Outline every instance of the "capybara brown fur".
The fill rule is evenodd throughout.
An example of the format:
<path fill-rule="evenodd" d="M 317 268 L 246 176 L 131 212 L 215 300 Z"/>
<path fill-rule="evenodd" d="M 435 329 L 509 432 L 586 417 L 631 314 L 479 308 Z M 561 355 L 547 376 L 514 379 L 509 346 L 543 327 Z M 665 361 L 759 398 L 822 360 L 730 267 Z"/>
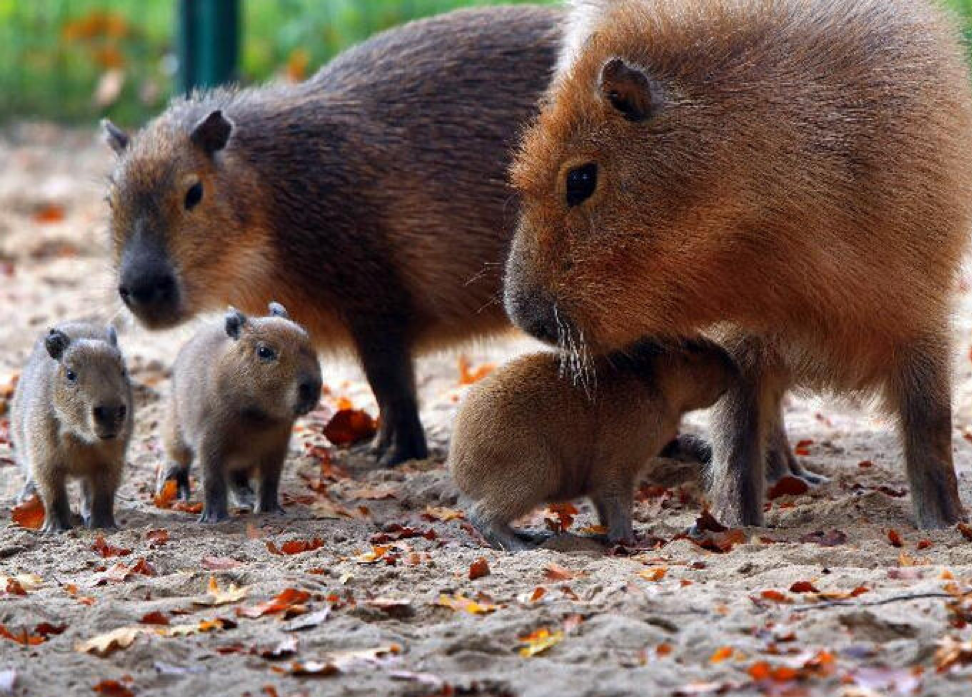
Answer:
<path fill-rule="evenodd" d="M 916 522 L 922 529 L 949 525 L 963 517 L 951 452 L 949 316 L 956 277 L 972 221 L 972 103 L 967 59 L 952 19 L 930 0 L 603 0 L 587 3 L 587 32 L 571 38 L 541 114 L 525 135 L 511 175 L 522 196 L 522 214 L 507 267 L 506 307 L 517 324 L 537 337 L 606 352 L 642 336 L 716 331 L 740 365 L 743 378 L 719 404 L 710 497 L 724 524 L 757 526 L 763 522 L 764 469 L 789 467 L 790 456 L 779 403 L 789 387 L 860 396 L 875 394 L 899 420 Z"/>
<path fill-rule="evenodd" d="M 675 437 L 683 413 L 709 407 L 727 390 L 736 369 L 727 353 L 716 344 L 703 340 L 664 344 L 644 339 L 626 350 L 596 360 L 597 384 L 588 386 L 569 378 L 557 353 L 537 353 L 519 357 L 472 388 L 459 409 L 448 462 L 459 489 L 470 502 L 469 518 L 490 544 L 510 551 L 530 548 L 529 539 L 509 524 L 542 503 L 563 502 L 590 495 L 610 542 L 632 539 L 632 500 L 640 471 Z"/>
<path fill-rule="evenodd" d="M 44 532 L 60 532 L 73 527 L 66 484 L 71 479 L 81 479 L 81 516 L 87 526 L 94 528 L 115 528 L 114 499 L 123 474 L 126 453 L 133 429 L 133 391 L 114 328 L 85 321 L 59 324 L 38 341 L 19 380 L 12 404 L 11 433 L 15 456 L 26 480 L 21 500 L 37 490 L 45 508 Z"/>
<path fill-rule="evenodd" d="M 228 487 L 231 483 L 239 505 L 252 504 L 249 477 L 254 474 L 258 482 L 254 511 L 262 514 L 282 511 L 278 498 L 279 482 L 296 418 L 312 411 L 319 401 L 322 385 L 320 366 L 308 332 L 290 319 L 285 308 L 277 303 L 270 303 L 270 316 L 251 318 L 230 307 L 222 324 L 206 325 L 181 349 L 173 370 L 171 398 L 163 431 L 163 443 L 169 464 L 160 474 L 159 489 L 170 479 L 176 480 L 180 497 L 189 498 L 189 470 L 194 461 L 200 461 L 203 475 L 204 505 L 200 520 L 211 524 L 228 518 Z"/>
<path fill-rule="evenodd" d="M 230 305 L 258 314 L 272 297 L 278 298 L 311 333 L 319 349 L 353 349 L 360 360 L 382 413 L 375 449 L 383 465 L 427 456 L 426 440 L 418 416 L 412 359 L 420 351 L 504 330 L 510 325 L 501 305 L 502 271 L 516 219 L 506 175 L 519 130 L 529 121 L 552 74 L 557 48 L 559 10 L 521 5 L 458 11 L 385 32 L 340 56 L 304 83 L 207 92 L 178 100 L 133 138 L 106 122 L 107 139 L 120 156 L 109 187 L 114 261 L 122 300 L 147 327 L 158 328 L 176 324 L 201 311 Z"/>

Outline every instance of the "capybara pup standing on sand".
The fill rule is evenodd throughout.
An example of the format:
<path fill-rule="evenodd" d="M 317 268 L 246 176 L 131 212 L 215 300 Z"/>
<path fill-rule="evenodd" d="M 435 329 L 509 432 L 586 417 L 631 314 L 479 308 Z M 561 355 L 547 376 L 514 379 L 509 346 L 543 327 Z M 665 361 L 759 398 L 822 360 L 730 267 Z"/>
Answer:
<path fill-rule="evenodd" d="M 22 499 L 37 489 L 45 508 L 44 532 L 60 532 L 73 527 L 66 485 L 70 477 L 80 479 L 82 496 L 81 516 L 89 528 L 115 528 L 114 498 L 122 476 L 126 453 L 133 429 L 133 397 L 132 388 L 114 328 L 87 322 L 70 322 L 59 325 L 38 341 L 20 378 L 12 404 L 11 434 L 16 458 L 26 478 Z"/>
<path fill-rule="evenodd" d="M 764 468 L 768 455 L 779 461 L 788 447 L 779 404 L 787 388 L 799 387 L 853 395 L 879 393 L 900 424 L 916 522 L 922 529 L 945 526 L 963 518 L 951 453 L 949 312 L 956 276 L 972 222 L 972 103 L 967 58 L 951 19 L 930 0 L 605 0 L 583 3 L 584 22 L 575 21 L 544 111 L 524 139 L 512 176 L 523 197 L 522 215 L 507 268 L 506 307 L 517 324 L 539 338 L 606 352 L 645 335 L 718 331 L 740 365 L 744 379 L 722 399 L 717 416 L 711 497 L 723 524 L 758 525 L 763 521 Z"/>
<path fill-rule="evenodd" d="M 509 524 L 542 503 L 563 502 L 589 494 L 611 543 L 633 538 L 631 522 L 634 491 L 639 473 L 675 436 L 683 413 L 711 406 L 726 390 L 736 370 L 726 352 L 711 342 L 701 340 L 669 345 L 646 341 L 596 361 L 597 383 L 589 394 L 584 385 L 564 377 L 560 356 L 551 352 L 521 356 L 474 387 L 466 397 L 458 414 L 449 457 L 450 469 L 460 489 L 471 501 L 470 520 L 493 546 L 513 551 L 529 548 L 531 544 Z"/>
<path fill-rule="evenodd" d="M 241 499 L 249 493 L 248 476 L 256 473 L 259 485 L 254 510 L 260 513 L 279 512 L 278 486 L 295 420 L 317 406 L 322 387 L 320 366 L 307 331 L 289 319 L 286 309 L 272 302 L 269 317 L 249 318 L 231 307 L 222 325 L 204 326 L 181 350 L 173 370 L 172 394 L 163 435 L 164 446 L 170 465 L 161 473 L 160 486 L 168 479 L 177 480 L 181 496 L 188 497 L 189 469 L 194 459 L 202 462 L 204 497 L 203 522 L 217 522 L 228 518 L 228 477 Z"/>
<path fill-rule="evenodd" d="M 309 329 L 320 349 L 352 348 L 359 357 L 382 414 L 376 449 L 381 462 L 389 465 L 428 455 L 418 414 L 412 360 L 417 351 L 494 332 L 509 326 L 500 301 L 502 268 L 516 217 L 505 175 L 519 128 L 535 114 L 536 104 L 551 77 L 557 46 L 557 9 L 522 6 L 460 11 L 386 32 L 343 54 L 305 83 L 203 93 L 177 102 L 133 138 L 107 123 L 108 140 L 120 156 L 109 190 L 113 247 L 121 298 L 140 320 L 152 329 L 176 324 L 203 310 L 233 305 L 257 314 L 274 295 Z"/>

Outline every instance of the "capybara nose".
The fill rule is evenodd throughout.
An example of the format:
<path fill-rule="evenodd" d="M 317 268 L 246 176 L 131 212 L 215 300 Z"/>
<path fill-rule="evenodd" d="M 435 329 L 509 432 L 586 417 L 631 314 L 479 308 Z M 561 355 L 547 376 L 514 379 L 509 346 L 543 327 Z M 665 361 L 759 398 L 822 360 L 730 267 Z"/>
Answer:
<path fill-rule="evenodd" d="M 558 324 L 558 312 L 554 301 L 542 291 L 520 292 L 514 290 L 506 293 L 505 300 L 506 311 L 513 323 L 525 332 L 542 341 L 553 344 L 557 342 L 559 337 Z"/>
<path fill-rule="evenodd" d="M 176 282 L 172 273 L 167 270 L 157 270 L 151 273 L 125 273 L 118 290 L 121 297 L 127 306 L 133 309 L 150 309 L 154 307 L 166 307 L 172 305 L 176 299 Z"/>
<path fill-rule="evenodd" d="M 317 404 L 319 400 L 322 387 L 321 381 L 315 379 L 309 378 L 301 381 L 298 387 L 298 413 L 302 415 L 310 412 Z"/>
<path fill-rule="evenodd" d="M 103 439 L 110 439 L 116 437 L 119 431 L 127 413 L 127 409 L 125 405 L 102 404 L 92 408 L 96 431 L 99 437 Z"/>

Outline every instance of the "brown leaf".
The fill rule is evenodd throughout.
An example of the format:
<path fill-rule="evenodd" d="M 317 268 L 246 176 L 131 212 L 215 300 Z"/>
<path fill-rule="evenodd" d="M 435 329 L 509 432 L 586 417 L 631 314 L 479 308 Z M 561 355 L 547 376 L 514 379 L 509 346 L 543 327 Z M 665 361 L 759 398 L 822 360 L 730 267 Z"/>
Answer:
<path fill-rule="evenodd" d="M 887 536 L 890 543 L 893 547 L 899 548 L 903 546 L 903 542 L 901 537 L 897 530 L 893 529 L 887 529 Z"/>
<path fill-rule="evenodd" d="M 342 409 L 335 414 L 324 428 L 323 433 L 330 442 L 336 445 L 350 445 L 373 437 L 377 431 L 377 423 L 371 416 L 362 410 Z"/>
<path fill-rule="evenodd" d="M 178 493 L 178 485 L 176 481 L 170 479 L 165 482 L 161 491 L 154 496 L 153 501 L 154 506 L 160 509 L 171 509 L 173 502 L 177 499 Z"/>
<path fill-rule="evenodd" d="M 38 634 L 32 634 L 25 628 L 18 631 L 12 631 L 2 624 L 0 624 L 0 638 L 6 639 L 25 646 L 32 646 L 40 644 L 46 641 L 46 637 Z"/>
<path fill-rule="evenodd" d="M 273 554 L 278 555 L 293 555 L 315 550 L 320 548 L 325 544 L 321 538 L 316 538 L 312 540 L 293 540 L 282 543 L 279 548 L 271 541 L 266 542 L 267 549 Z"/>
<path fill-rule="evenodd" d="M 819 593 L 820 591 L 816 588 L 812 582 L 806 581 L 798 581 L 791 585 L 790 592 L 795 593 Z"/>
<path fill-rule="evenodd" d="M 11 517 L 14 523 L 23 528 L 35 530 L 41 528 L 44 522 L 45 516 L 45 510 L 40 497 L 36 495 L 26 501 L 14 507 L 12 511 Z"/>
<path fill-rule="evenodd" d="M 91 548 L 94 551 L 98 552 L 102 558 L 107 558 L 119 556 L 126 556 L 131 554 L 131 550 L 110 545 L 106 540 L 104 536 L 99 534 Z"/>
<path fill-rule="evenodd" d="M 548 563 L 544 569 L 544 577 L 551 581 L 565 581 L 574 579 L 579 577 L 581 574 L 577 573 L 555 563 Z"/>
<path fill-rule="evenodd" d="M 259 655 L 264 659 L 272 661 L 287 659 L 295 655 L 298 649 L 298 642 L 297 638 L 292 636 L 284 639 L 272 647 L 264 648 L 258 650 Z"/>
<path fill-rule="evenodd" d="M 161 611 L 155 611 L 146 614 L 138 621 L 142 624 L 153 625 L 161 625 L 166 626 L 170 624 L 169 618 Z"/>
<path fill-rule="evenodd" d="M 727 531 L 729 529 L 720 523 L 711 513 L 708 509 L 704 509 L 701 514 L 696 520 L 695 527 L 698 532 L 711 532 L 718 533 Z"/>
<path fill-rule="evenodd" d="M 798 540 L 802 543 L 814 543 L 826 547 L 831 547 L 841 545 L 846 543 L 848 539 L 847 535 L 843 531 L 837 530 L 832 530 L 828 532 L 818 531 L 801 536 Z"/>
<path fill-rule="evenodd" d="M 55 635 L 59 635 L 65 632 L 68 627 L 68 624 L 58 625 L 54 625 L 46 622 L 42 622 L 35 627 L 34 631 L 36 634 L 45 638 Z"/>
<path fill-rule="evenodd" d="M 48 203 L 39 207 L 34 213 L 33 218 L 36 223 L 41 224 L 48 224 L 59 223 L 63 221 L 65 217 L 65 212 L 63 206 L 53 203 Z"/>
<path fill-rule="evenodd" d="M 301 605 L 311 597 L 308 592 L 292 588 L 288 588 L 269 601 L 248 607 L 236 609 L 236 615 L 244 617 L 257 618 L 270 614 L 283 614 L 287 616 L 292 612 L 296 614 L 303 614 L 306 609 Z"/>
<path fill-rule="evenodd" d="M 135 693 L 128 687 L 119 681 L 113 680 L 103 680 L 92 688 L 94 692 L 112 697 L 134 697 Z"/>
<path fill-rule="evenodd" d="M 960 522 L 957 526 L 957 528 L 964 538 L 969 541 L 972 541 L 972 527 L 968 524 Z"/>
<path fill-rule="evenodd" d="M 790 476 L 786 476 L 777 481 L 767 492 L 767 497 L 772 500 L 785 496 L 797 496 L 805 494 L 809 491 L 809 486 L 807 482 L 801 478 Z"/>
<path fill-rule="evenodd" d="M 468 574 L 469 580 L 475 580 L 487 576 L 491 573 L 487 560 L 483 556 L 473 562 L 470 566 Z"/>
<path fill-rule="evenodd" d="M 555 533 L 564 533 L 572 526 L 575 517 L 579 512 L 577 508 L 572 503 L 561 503 L 548 505 L 545 521 L 548 527 Z"/>
<path fill-rule="evenodd" d="M 154 548 L 160 547 L 166 544 L 169 540 L 169 532 L 165 529 L 160 529 L 156 530 L 151 530 L 146 533 L 146 538 L 149 542 L 150 546 Z"/>
<path fill-rule="evenodd" d="M 764 599 L 779 603 L 790 603 L 793 601 L 780 591 L 772 589 L 768 589 L 761 592 L 760 596 Z"/>

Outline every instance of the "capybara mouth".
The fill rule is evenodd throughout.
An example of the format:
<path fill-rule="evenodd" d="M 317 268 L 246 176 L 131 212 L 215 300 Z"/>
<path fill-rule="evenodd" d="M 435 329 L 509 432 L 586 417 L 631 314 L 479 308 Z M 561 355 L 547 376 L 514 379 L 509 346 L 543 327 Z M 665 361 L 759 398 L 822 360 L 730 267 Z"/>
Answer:
<path fill-rule="evenodd" d="M 142 325 L 151 330 L 160 330 L 172 328 L 181 324 L 190 318 L 188 314 L 183 312 L 181 308 L 177 306 L 162 308 L 143 308 L 133 307 L 127 303 L 125 304 Z"/>

